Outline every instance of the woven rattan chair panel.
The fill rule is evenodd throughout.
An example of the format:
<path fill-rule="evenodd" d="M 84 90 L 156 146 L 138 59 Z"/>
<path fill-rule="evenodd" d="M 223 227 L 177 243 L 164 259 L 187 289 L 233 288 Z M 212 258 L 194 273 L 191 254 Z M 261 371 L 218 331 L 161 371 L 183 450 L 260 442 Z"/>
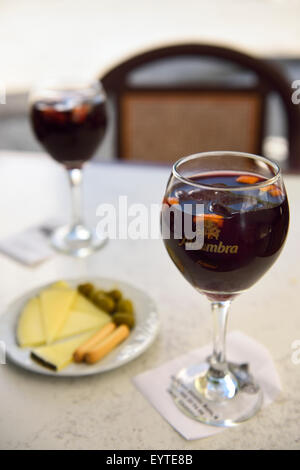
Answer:
<path fill-rule="evenodd" d="M 260 118 L 261 114 L 261 97 L 258 93 L 245 91 L 239 92 L 203 92 L 143 91 L 128 91 L 122 95 L 120 105 L 122 127 L 120 135 L 121 154 L 127 159 L 143 161 L 156 161 L 166 163 L 172 163 L 182 156 L 202 151 L 217 150 L 232 150 L 256 153 L 259 147 L 259 133 L 261 126 Z"/>

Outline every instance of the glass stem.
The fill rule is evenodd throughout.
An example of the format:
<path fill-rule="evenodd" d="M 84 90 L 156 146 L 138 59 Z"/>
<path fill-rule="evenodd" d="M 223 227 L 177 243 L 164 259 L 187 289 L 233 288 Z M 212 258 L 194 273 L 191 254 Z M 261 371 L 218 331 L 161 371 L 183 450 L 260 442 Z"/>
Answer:
<path fill-rule="evenodd" d="M 211 369 L 216 371 L 217 374 L 226 373 L 227 369 L 226 356 L 225 339 L 226 341 L 226 330 L 229 308 L 231 303 L 230 299 L 226 301 L 212 302 L 211 305 L 213 320 L 213 353 L 210 360 Z"/>
<path fill-rule="evenodd" d="M 234 397 L 238 389 L 238 382 L 236 378 L 231 372 L 226 361 L 225 347 L 226 331 L 228 312 L 231 303 L 230 299 L 226 301 L 213 301 L 211 304 L 213 319 L 213 353 L 208 359 L 209 367 L 206 373 L 196 378 L 195 383 L 196 389 L 209 400 L 220 402 Z"/>
<path fill-rule="evenodd" d="M 71 190 L 71 196 L 72 212 L 71 225 L 73 228 L 80 225 L 83 225 L 82 206 L 82 170 L 78 168 L 67 169 L 69 178 Z"/>

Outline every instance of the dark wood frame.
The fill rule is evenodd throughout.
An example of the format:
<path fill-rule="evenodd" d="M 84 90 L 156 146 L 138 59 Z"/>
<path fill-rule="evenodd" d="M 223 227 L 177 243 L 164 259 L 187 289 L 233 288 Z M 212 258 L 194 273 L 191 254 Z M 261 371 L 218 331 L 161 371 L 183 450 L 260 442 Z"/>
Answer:
<path fill-rule="evenodd" d="M 120 113 L 120 98 L 122 94 L 128 91 L 140 91 L 156 92 L 169 90 L 176 91 L 221 91 L 258 91 L 264 101 L 268 93 L 276 92 L 281 98 L 287 119 L 289 150 L 289 156 L 288 161 L 289 169 L 300 169 L 300 116 L 299 107 L 293 104 L 291 99 L 292 91 L 290 84 L 283 74 L 275 66 L 271 65 L 265 61 L 236 50 L 225 47 L 203 44 L 185 44 L 164 47 L 142 53 L 131 58 L 116 66 L 101 77 L 103 85 L 108 94 L 114 95 L 117 107 L 117 151 L 118 157 L 123 157 L 120 154 L 120 134 L 121 130 Z M 230 62 L 255 73 L 258 78 L 258 85 L 256 88 L 252 87 L 246 87 L 238 89 L 237 87 L 193 86 L 189 83 L 183 82 L 175 87 L 169 86 L 138 87 L 129 85 L 127 79 L 129 74 L 139 67 L 161 59 L 165 59 L 173 57 L 183 57 L 190 56 L 212 57 L 222 59 Z M 263 126 L 261 126 L 260 139 L 261 140 L 259 148 L 261 149 L 263 134 Z"/>

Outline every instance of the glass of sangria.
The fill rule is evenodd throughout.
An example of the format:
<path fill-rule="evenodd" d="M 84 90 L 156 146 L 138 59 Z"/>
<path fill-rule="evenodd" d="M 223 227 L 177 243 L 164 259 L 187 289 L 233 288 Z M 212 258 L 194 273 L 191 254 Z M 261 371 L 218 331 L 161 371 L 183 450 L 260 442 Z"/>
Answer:
<path fill-rule="evenodd" d="M 192 418 L 211 425 L 222 426 L 231 426 L 251 417 L 261 408 L 262 392 L 248 369 L 248 365 L 228 363 L 225 354 L 225 340 L 228 311 L 232 300 L 239 294 L 250 288 L 271 266 L 280 254 L 287 235 L 289 222 L 289 207 L 280 169 L 277 164 L 261 156 L 237 152 L 217 151 L 197 154 L 180 159 L 173 167 L 167 186 L 161 211 L 161 226 L 164 243 L 170 257 L 187 281 L 210 300 L 214 327 L 212 354 L 204 363 L 193 365 L 182 370 L 172 380 L 169 391 L 178 407 Z M 200 404 L 201 412 L 194 412 L 182 402 L 182 393 L 187 393 Z"/>
<path fill-rule="evenodd" d="M 37 139 L 54 160 L 62 164 L 67 169 L 72 195 L 72 219 L 69 225 L 56 229 L 52 235 L 52 244 L 58 250 L 65 253 L 81 257 L 86 256 L 98 249 L 104 244 L 105 238 L 91 230 L 86 226 L 83 220 L 81 191 L 82 173 L 82 168 L 85 162 L 90 159 L 103 139 L 107 125 L 106 98 L 104 91 L 99 81 L 67 80 L 63 79 L 55 81 L 46 82 L 36 87 L 30 94 L 30 118 L 33 131 Z"/>

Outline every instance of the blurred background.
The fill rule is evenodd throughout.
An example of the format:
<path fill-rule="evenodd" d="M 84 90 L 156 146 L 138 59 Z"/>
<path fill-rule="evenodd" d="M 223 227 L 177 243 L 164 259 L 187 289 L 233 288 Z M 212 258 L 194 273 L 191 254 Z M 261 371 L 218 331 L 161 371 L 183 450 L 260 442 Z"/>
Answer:
<path fill-rule="evenodd" d="M 73 76 L 79 74 L 102 77 L 113 66 L 141 52 L 168 45 L 185 43 L 214 44 L 236 49 L 265 60 L 279 67 L 289 82 L 300 78 L 300 1 L 293 0 L 126 0 L 0 0 L 0 55 L 1 59 L 0 82 L 6 86 L 6 104 L 0 104 L 0 149 L 37 151 L 42 149 L 32 135 L 28 119 L 28 92 L 35 82 L 50 76 L 61 75 Z M 264 152 L 281 161 L 287 158 L 286 124 L 279 98 L 274 95 L 267 105 L 267 130 L 264 142 Z M 179 64 L 170 64 L 170 69 L 162 68 L 147 71 L 146 81 L 165 79 L 189 72 L 192 82 L 196 75 L 202 76 L 198 65 L 188 69 Z M 108 160 L 116 157 L 116 149 L 113 143 L 113 129 L 109 129 L 104 143 L 95 156 L 96 160 Z M 206 63 L 203 69 L 206 81 L 229 73 L 228 68 L 222 70 Z"/>

